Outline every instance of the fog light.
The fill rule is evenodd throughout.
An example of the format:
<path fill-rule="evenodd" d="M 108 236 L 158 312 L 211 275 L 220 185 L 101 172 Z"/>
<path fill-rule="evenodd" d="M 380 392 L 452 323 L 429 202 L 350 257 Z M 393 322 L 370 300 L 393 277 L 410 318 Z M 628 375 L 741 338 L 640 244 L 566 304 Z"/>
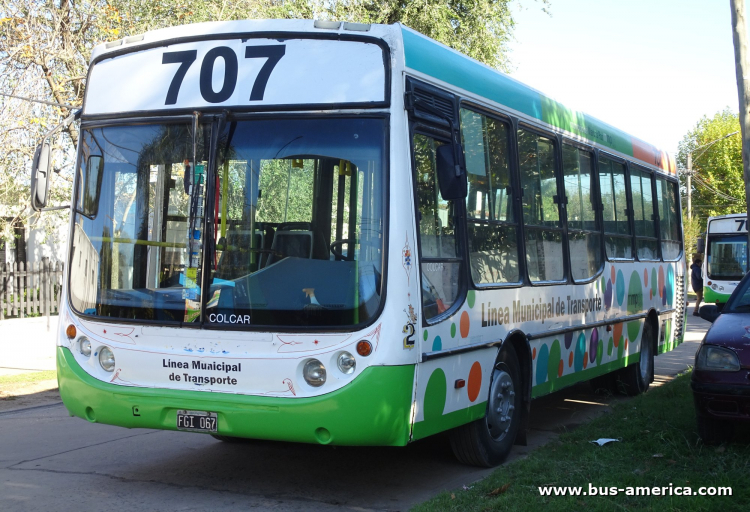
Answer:
<path fill-rule="evenodd" d="M 345 374 L 349 374 L 353 373 L 356 367 L 356 362 L 354 357 L 350 353 L 346 352 L 342 352 L 337 359 L 337 365 L 340 371 Z"/>
<path fill-rule="evenodd" d="M 79 340 L 79 347 L 80 353 L 86 357 L 89 357 L 91 354 L 91 344 L 87 337 L 81 337 Z"/>
<path fill-rule="evenodd" d="M 113 352 L 107 347 L 102 347 L 99 352 L 99 361 L 101 366 L 105 371 L 110 372 L 114 371 L 115 365 L 115 358 Z"/>
<path fill-rule="evenodd" d="M 326 380 L 326 370 L 323 364 L 319 361 L 315 359 L 311 359 L 305 363 L 303 370 L 303 377 L 308 384 L 314 387 L 322 386 Z"/>

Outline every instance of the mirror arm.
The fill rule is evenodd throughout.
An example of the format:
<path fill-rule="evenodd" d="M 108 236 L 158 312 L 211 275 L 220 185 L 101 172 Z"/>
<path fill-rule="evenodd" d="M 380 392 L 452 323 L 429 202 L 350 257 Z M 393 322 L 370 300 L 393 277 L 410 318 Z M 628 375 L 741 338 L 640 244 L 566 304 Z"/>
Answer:
<path fill-rule="evenodd" d="M 62 205 L 64 206 L 46 207 L 39 210 L 37 210 L 41 212 L 58 210 L 67 209 L 71 208 L 71 205 Z"/>
<path fill-rule="evenodd" d="M 81 108 L 75 110 L 66 118 L 59 124 L 47 132 L 43 135 L 42 140 L 44 140 L 48 138 L 56 132 L 62 129 L 66 128 L 76 120 L 80 118 L 82 110 Z"/>

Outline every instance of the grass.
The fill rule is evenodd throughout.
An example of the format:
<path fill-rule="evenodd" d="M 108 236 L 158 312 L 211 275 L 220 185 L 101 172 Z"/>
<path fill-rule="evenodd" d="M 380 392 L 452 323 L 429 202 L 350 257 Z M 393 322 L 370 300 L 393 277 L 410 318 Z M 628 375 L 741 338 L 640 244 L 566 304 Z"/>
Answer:
<path fill-rule="evenodd" d="M 615 403 L 612 412 L 561 436 L 550 444 L 533 452 L 525 459 L 500 467 L 488 477 L 467 489 L 444 493 L 416 507 L 415 511 L 480 511 L 503 510 L 583 510 L 719 510 L 723 511 L 746 509 L 750 499 L 750 444 L 746 430 L 733 443 L 716 447 L 704 445 L 697 434 L 689 373 L 634 399 Z M 695 491 L 704 486 L 732 487 L 732 497 L 701 496 L 628 496 L 623 493 L 613 496 L 541 496 L 538 488 L 543 485 L 582 486 L 586 492 L 590 485 L 599 488 L 690 486 Z M 622 440 L 600 447 L 589 442 L 601 438 L 618 438 Z"/>
<path fill-rule="evenodd" d="M 18 374 L 14 375 L 0 376 L 0 387 L 8 385 L 31 384 L 46 380 L 57 379 L 56 371 L 52 371 L 47 371 L 27 373 Z"/>

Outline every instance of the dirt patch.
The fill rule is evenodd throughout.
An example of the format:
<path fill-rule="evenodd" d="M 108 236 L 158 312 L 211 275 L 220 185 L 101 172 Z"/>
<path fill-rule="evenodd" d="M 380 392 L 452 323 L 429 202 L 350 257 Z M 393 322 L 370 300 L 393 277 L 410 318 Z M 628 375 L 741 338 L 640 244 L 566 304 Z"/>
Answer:
<path fill-rule="evenodd" d="M 0 385 L 0 412 L 5 412 L 56 403 L 61 401 L 56 378 L 34 382 L 29 382 L 7 383 Z"/>

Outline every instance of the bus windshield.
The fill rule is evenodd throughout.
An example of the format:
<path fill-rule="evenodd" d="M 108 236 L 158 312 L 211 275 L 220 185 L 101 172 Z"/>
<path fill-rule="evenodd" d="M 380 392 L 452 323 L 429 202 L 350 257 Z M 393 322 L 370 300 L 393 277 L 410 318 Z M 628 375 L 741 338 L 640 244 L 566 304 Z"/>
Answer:
<path fill-rule="evenodd" d="M 210 124 L 148 124 L 96 128 L 84 130 L 77 199 L 70 277 L 70 298 L 75 310 L 89 315 L 171 323 L 201 324 L 215 326 L 353 326 L 372 319 L 380 305 L 383 257 L 383 231 L 385 120 L 374 118 L 284 119 L 237 120 Z"/>
<path fill-rule="evenodd" d="M 747 241 L 747 234 L 738 235 L 710 235 L 708 242 L 707 274 L 709 279 L 732 280 L 740 280 L 744 276 L 747 269 L 746 253 Z"/>

